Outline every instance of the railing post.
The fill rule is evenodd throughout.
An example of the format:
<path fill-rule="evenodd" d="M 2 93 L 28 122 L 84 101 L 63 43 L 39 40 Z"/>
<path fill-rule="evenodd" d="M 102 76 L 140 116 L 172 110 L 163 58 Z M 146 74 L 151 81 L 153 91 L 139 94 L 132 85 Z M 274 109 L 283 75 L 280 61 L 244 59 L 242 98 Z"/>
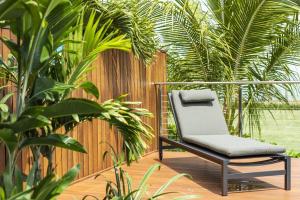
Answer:
<path fill-rule="evenodd" d="M 291 190 L 291 158 L 288 156 L 286 156 L 284 161 L 285 163 L 285 190 Z"/>
<path fill-rule="evenodd" d="M 162 89 L 160 84 L 157 84 L 156 87 L 157 92 L 157 96 L 156 100 L 157 100 L 156 104 L 157 110 L 157 119 L 158 133 L 158 137 L 161 136 L 162 128 Z"/>
<path fill-rule="evenodd" d="M 157 99 L 157 117 L 158 123 L 157 121 L 158 129 L 157 138 L 158 146 L 159 156 L 159 160 L 161 161 L 163 157 L 163 145 L 160 135 L 161 137 L 162 129 L 162 105 L 163 101 L 162 96 L 162 89 L 160 84 L 156 85 L 158 87 L 157 90 L 157 95 L 158 95 L 156 99 Z"/>
<path fill-rule="evenodd" d="M 163 101 L 162 96 L 162 87 L 163 86 L 159 85 L 159 123 L 160 121 L 159 126 L 159 136 L 161 135 L 162 129 L 163 128 L 162 125 L 162 110 L 163 104 L 162 106 Z"/>
<path fill-rule="evenodd" d="M 243 135 L 243 100 L 242 85 L 239 86 L 238 102 L 238 120 L 239 136 L 242 137 Z"/>

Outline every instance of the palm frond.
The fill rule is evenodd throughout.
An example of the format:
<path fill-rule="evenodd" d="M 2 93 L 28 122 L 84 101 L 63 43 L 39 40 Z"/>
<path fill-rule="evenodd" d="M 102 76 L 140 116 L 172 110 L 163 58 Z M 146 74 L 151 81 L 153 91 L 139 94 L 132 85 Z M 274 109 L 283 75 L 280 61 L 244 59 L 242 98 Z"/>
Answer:
<path fill-rule="evenodd" d="M 276 30 L 274 30 L 274 26 L 289 21 L 289 16 L 297 11 L 296 4 L 288 0 L 284 1 L 264 0 L 259 0 L 247 1 L 243 0 L 233 1 L 229 0 L 224 3 L 222 11 L 223 19 L 222 28 L 227 30 L 225 39 L 227 44 L 228 44 L 233 58 L 234 76 L 235 80 L 240 80 L 244 79 L 247 72 L 247 68 L 243 67 L 248 65 L 254 59 L 266 51 L 270 43 L 270 38 L 278 36 Z M 210 5 L 216 5 L 214 4 L 222 5 L 221 1 L 217 0 L 210 0 Z M 220 11 L 218 7 L 218 11 L 213 12 L 218 14 Z M 215 7 L 210 8 L 214 9 Z"/>
<path fill-rule="evenodd" d="M 294 68 L 299 65 L 299 31 L 298 17 L 299 7 L 295 1 L 285 0 L 280 1 L 272 0 L 255 0 L 251 1 L 243 0 L 212 0 L 202 1 L 209 7 L 208 11 L 203 11 L 197 2 L 181 0 L 167 2 L 171 5 L 167 8 L 165 20 L 171 27 L 165 26 L 164 20 L 158 24 L 157 31 L 161 36 L 167 47 L 170 58 L 168 62 L 169 81 L 194 81 L 198 80 L 207 81 L 257 80 L 293 80 L 297 78 Z M 288 101 L 281 91 L 286 90 L 292 97 L 297 90 L 297 88 L 286 85 L 278 86 L 251 86 L 243 88 L 245 110 L 246 116 L 255 129 L 260 129 L 259 119 L 260 111 L 255 109 L 259 102 L 273 99 L 284 103 Z M 238 91 L 236 86 L 214 86 L 222 100 L 225 117 L 232 132 L 236 132 Z"/>
<path fill-rule="evenodd" d="M 64 51 L 67 52 L 74 52 L 69 57 L 67 61 L 68 66 L 69 66 L 67 71 L 69 72 L 67 80 L 68 84 L 80 83 L 84 74 L 88 72 L 90 68 L 92 63 L 100 53 L 106 50 L 111 49 L 117 49 L 124 50 L 128 51 L 130 48 L 130 44 L 129 40 L 125 38 L 125 35 L 118 35 L 118 31 L 111 32 L 107 32 L 113 22 L 109 20 L 99 28 L 100 18 L 96 18 L 96 12 L 92 12 L 89 16 L 86 26 L 84 22 L 85 13 L 82 13 L 82 16 L 79 21 L 77 30 L 70 36 L 71 41 L 78 41 L 65 46 Z"/>
<path fill-rule="evenodd" d="M 132 48 L 132 52 L 140 59 L 146 64 L 150 64 L 154 58 L 158 46 L 157 41 L 155 36 L 154 27 L 156 19 L 161 16 L 161 13 L 158 13 L 156 8 L 159 1 L 157 0 L 152 1 L 142 0 L 109 0 L 104 2 L 100 2 L 96 0 L 89 0 L 88 3 L 91 12 L 96 11 L 97 15 L 101 18 L 99 25 L 100 27 L 108 21 L 112 20 L 111 27 L 107 32 L 113 32 L 118 29 L 120 35 L 126 35 L 126 38 L 130 40 Z"/>

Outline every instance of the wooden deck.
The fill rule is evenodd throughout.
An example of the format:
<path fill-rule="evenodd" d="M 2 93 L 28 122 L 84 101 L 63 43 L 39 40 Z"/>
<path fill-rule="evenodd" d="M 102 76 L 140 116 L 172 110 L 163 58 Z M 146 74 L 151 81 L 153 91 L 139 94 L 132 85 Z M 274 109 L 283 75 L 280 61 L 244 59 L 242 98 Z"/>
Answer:
<path fill-rule="evenodd" d="M 230 182 L 230 191 L 229 196 L 223 197 L 219 195 L 220 191 L 219 183 L 220 179 L 220 170 L 219 166 L 197 157 L 192 154 L 183 152 L 167 152 L 164 157 L 166 157 L 161 164 L 161 169 L 154 174 L 150 181 L 149 191 L 154 191 L 157 189 L 169 179 L 173 176 L 179 173 L 189 173 L 194 179 L 184 178 L 180 179 L 169 187 L 169 191 L 175 191 L 181 194 L 194 194 L 201 195 L 201 200 L 247 200 L 251 199 L 256 200 L 300 200 L 300 159 L 292 159 L 292 191 L 287 191 L 283 190 L 283 176 L 259 178 L 260 179 L 243 180 L 243 182 Z M 104 196 L 105 180 L 114 180 L 112 170 L 103 172 L 101 176 L 96 179 L 90 178 L 71 186 L 59 199 L 63 200 L 82 199 L 83 196 L 88 195 L 96 195 L 100 200 Z M 133 178 L 136 185 L 146 171 L 152 164 L 160 162 L 157 159 L 157 153 L 153 153 L 140 160 L 139 163 L 135 163 L 130 167 L 125 167 L 126 170 Z M 267 166 L 251 168 L 247 167 L 234 167 L 230 169 L 233 171 L 243 171 L 271 169 L 281 169 L 282 164 L 276 164 Z M 170 199 L 170 196 L 163 198 L 166 199 Z M 241 189 L 244 191 L 239 191 Z"/>

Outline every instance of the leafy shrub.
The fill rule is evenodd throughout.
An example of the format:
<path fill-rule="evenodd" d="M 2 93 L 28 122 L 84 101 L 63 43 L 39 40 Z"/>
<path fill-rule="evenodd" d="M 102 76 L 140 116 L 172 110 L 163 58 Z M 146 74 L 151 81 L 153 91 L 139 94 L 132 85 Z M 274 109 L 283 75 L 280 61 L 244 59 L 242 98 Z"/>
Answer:
<path fill-rule="evenodd" d="M 287 155 L 294 158 L 300 158 L 300 152 L 295 151 L 293 150 L 289 150 L 288 152 L 287 150 Z"/>

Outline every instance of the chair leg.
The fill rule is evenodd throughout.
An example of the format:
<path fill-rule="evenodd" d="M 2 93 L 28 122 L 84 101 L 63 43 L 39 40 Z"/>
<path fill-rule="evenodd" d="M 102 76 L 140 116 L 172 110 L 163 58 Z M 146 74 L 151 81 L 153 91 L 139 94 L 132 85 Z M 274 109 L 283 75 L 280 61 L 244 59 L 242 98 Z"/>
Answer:
<path fill-rule="evenodd" d="M 161 139 L 159 137 L 159 160 L 162 161 L 163 157 L 163 143 Z"/>
<path fill-rule="evenodd" d="M 284 161 L 285 165 L 285 190 L 291 190 L 291 158 L 288 156 L 286 156 Z"/>
<path fill-rule="evenodd" d="M 222 196 L 227 196 L 228 194 L 228 162 L 223 162 L 222 167 L 221 165 L 222 169 Z"/>

